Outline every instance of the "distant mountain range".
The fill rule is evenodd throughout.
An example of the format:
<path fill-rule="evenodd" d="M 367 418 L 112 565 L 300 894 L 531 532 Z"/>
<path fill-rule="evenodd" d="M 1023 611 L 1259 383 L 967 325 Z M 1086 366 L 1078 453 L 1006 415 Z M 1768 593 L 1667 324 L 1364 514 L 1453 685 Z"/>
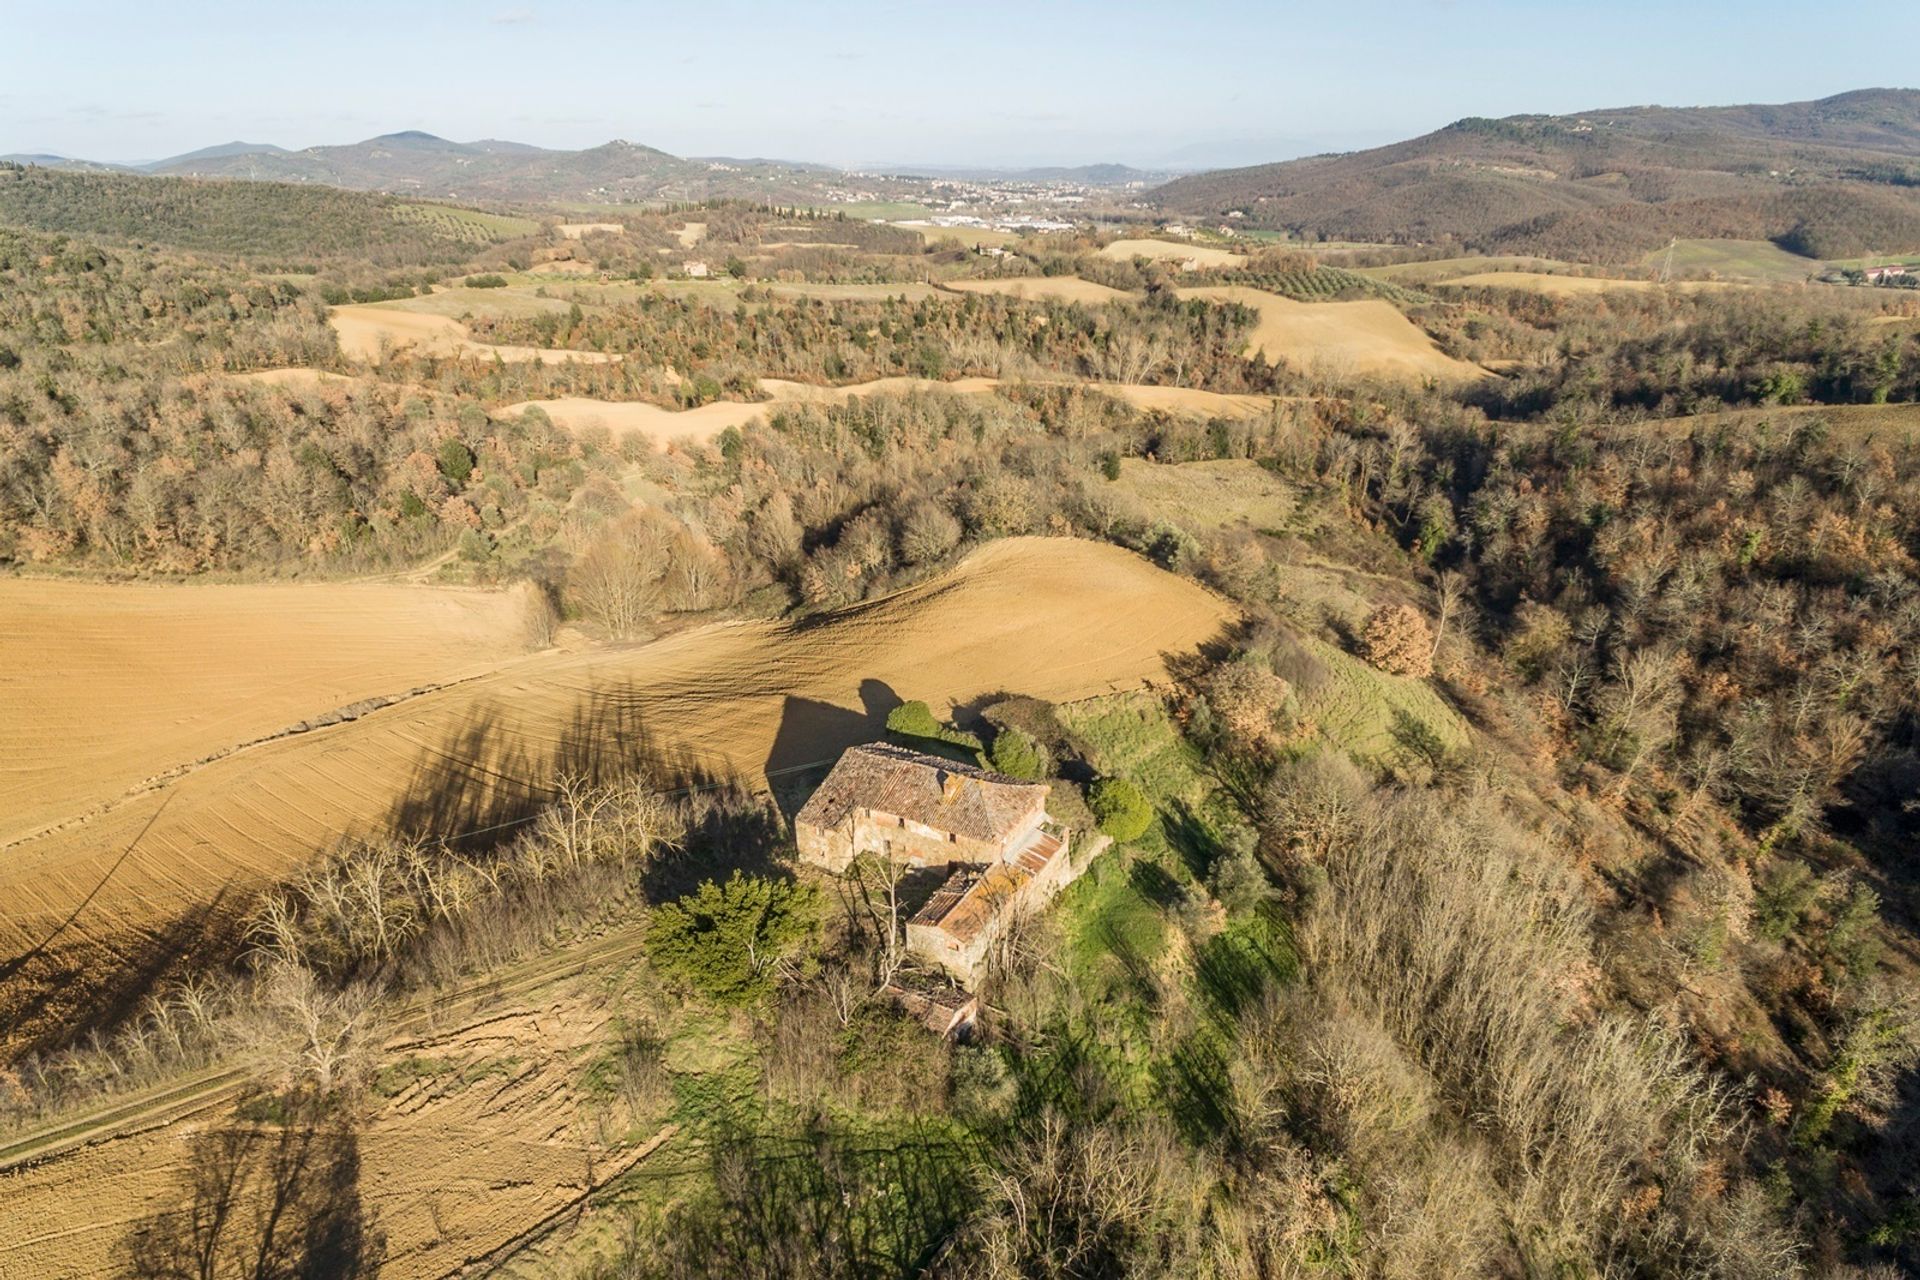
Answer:
<path fill-rule="evenodd" d="M 1602 261 L 1633 261 L 1677 238 L 1765 239 L 1808 257 L 1831 258 L 1920 249 L 1920 90 L 1871 88 L 1810 102 L 1704 108 L 1629 107 L 1563 115 L 1465 119 L 1422 137 L 1371 149 L 1180 177 L 1127 199 L 1144 201 L 1166 215 L 1287 231 L 1306 238 L 1384 242 L 1457 242 L 1464 248 Z M 819 203 L 859 194 L 884 199 L 937 198 L 937 183 L 963 181 L 1063 182 L 1122 190 L 1167 176 L 1118 164 L 1041 168 L 902 166 L 855 174 L 824 166 L 770 159 L 687 158 L 620 140 L 573 152 L 492 139 L 464 143 L 407 130 L 351 144 L 292 149 L 235 141 L 140 166 L 116 166 L 52 156 L 0 157 L 68 170 L 275 181 L 460 201 L 553 203 L 727 197 Z"/>
<path fill-rule="evenodd" d="M 801 199 L 818 195 L 822 184 L 842 184 L 851 176 L 832 166 L 764 158 L 684 157 L 620 140 L 578 151 L 548 149 L 518 142 L 488 139 L 463 144 L 420 131 L 401 131 L 350 144 L 312 147 L 297 151 L 266 143 L 230 142 L 139 165 L 117 165 L 46 154 L 0 156 L 0 160 L 79 171 L 313 183 L 349 189 L 437 198 L 521 202 L 693 199 L 731 195 L 770 199 Z M 1116 187 L 1163 181 L 1174 175 L 1106 163 L 1076 167 L 1009 169 L 913 166 L 886 167 L 860 175 L 860 182 L 1029 181 Z"/>
<path fill-rule="evenodd" d="M 292 182 L 445 199 L 525 202 L 690 199 L 734 195 L 773 199 L 801 197 L 834 170 L 775 161 L 692 160 L 621 140 L 578 151 L 554 150 L 512 141 L 487 139 L 463 144 L 411 129 L 354 143 L 291 150 L 270 144 L 232 142 L 137 166 L 111 165 L 57 156 L 15 155 L 0 159 L 75 170 L 135 172 L 171 176 Z"/>
<path fill-rule="evenodd" d="M 342 146 L 310 146 L 296 153 L 268 142 L 228 142 L 141 165 L 112 165 L 57 155 L 0 155 L 0 159 L 86 173 L 137 173 L 186 178 L 246 178 L 260 182 L 311 182 L 353 190 L 450 200 L 551 201 L 702 200 L 711 196 L 749 196 L 763 200 L 803 200 L 819 194 L 823 184 L 843 184 L 852 176 L 832 167 L 779 159 L 736 159 L 732 157 L 682 157 L 620 140 L 571 153 L 492 138 L 460 143 L 411 128 Z M 1086 165 L 1077 169 L 955 169 L 944 171 L 902 171 L 896 180 L 1024 180 L 1112 186 L 1172 177 L 1117 165 Z M 875 181 L 874 175 L 862 175 L 862 185 Z"/>
<path fill-rule="evenodd" d="M 1815 258 L 1920 247 L 1920 90 L 1872 88 L 1811 102 L 1706 108 L 1631 107 L 1565 115 L 1462 120 L 1426 136 L 1370 150 L 1206 173 L 1171 181 L 1146 197 L 1167 213 L 1221 219 L 1315 238 L 1410 242 L 1456 239 L 1473 248 L 1603 260 L 1641 255 L 1675 237 L 1765 238 Z"/>
<path fill-rule="evenodd" d="M 874 166 L 878 171 L 897 176 L 956 181 L 1060 183 L 1102 187 L 1163 182 L 1175 176 L 1180 170 L 1142 170 L 1118 163 L 1110 162 L 1078 166 L 1048 166 L 1025 168 L 1009 168 L 915 165 Z"/>

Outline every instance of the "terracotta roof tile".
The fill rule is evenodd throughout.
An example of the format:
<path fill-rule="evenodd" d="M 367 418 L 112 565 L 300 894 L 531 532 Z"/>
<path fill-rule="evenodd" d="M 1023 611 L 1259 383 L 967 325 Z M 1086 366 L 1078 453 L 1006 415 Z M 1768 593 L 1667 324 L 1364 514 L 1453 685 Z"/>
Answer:
<path fill-rule="evenodd" d="M 957 762 L 884 743 L 870 743 L 848 749 L 796 817 L 798 822 L 829 829 L 837 827 L 857 808 L 899 816 L 939 830 L 989 842 L 1000 841 L 1011 835 L 1048 793 L 1047 785 L 1030 783 Z"/>

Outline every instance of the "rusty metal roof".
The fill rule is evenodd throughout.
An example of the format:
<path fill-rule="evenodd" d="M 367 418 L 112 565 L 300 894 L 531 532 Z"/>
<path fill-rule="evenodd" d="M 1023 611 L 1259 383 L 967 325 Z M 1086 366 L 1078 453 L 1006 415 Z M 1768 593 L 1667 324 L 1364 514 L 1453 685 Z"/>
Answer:
<path fill-rule="evenodd" d="M 935 927 L 965 944 L 974 940 L 990 920 L 1004 912 L 1015 895 L 1063 851 L 1064 841 L 1052 832 L 1037 833 L 1011 860 L 994 863 L 984 869 L 964 868 L 951 875 L 912 918 L 910 924 Z"/>

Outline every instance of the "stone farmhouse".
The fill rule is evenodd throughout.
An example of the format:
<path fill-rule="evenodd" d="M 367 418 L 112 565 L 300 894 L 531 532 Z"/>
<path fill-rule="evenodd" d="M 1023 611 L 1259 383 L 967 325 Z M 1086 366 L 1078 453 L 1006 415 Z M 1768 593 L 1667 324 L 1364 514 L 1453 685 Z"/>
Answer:
<path fill-rule="evenodd" d="M 839 874 L 862 855 L 876 855 L 899 867 L 929 869 L 943 874 L 943 882 L 906 924 L 909 953 L 971 986 L 992 946 L 1015 917 L 1039 909 L 1076 876 L 1107 841 L 1102 838 L 1089 843 L 1076 864 L 1071 833 L 1054 822 L 1045 810 L 1049 787 L 884 743 L 871 743 L 847 750 L 795 819 L 796 842 L 802 859 Z"/>

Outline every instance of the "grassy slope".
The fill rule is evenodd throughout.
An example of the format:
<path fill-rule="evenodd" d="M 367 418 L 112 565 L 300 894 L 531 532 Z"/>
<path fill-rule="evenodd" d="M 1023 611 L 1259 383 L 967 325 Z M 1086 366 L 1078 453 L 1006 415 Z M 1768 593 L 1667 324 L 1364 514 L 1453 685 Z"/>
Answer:
<path fill-rule="evenodd" d="M 1755 280 L 1768 282 L 1799 283 L 1823 269 L 1822 262 L 1791 253 L 1768 241 L 1700 239 L 1685 239 L 1674 244 L 1671 261 L 1674 276 L 1698 275 L 1711 272 L 1722 278 Z M 1658 271 L 1669 259 L 1665 249 L 1648 254 L 1641 265 Z"/>

